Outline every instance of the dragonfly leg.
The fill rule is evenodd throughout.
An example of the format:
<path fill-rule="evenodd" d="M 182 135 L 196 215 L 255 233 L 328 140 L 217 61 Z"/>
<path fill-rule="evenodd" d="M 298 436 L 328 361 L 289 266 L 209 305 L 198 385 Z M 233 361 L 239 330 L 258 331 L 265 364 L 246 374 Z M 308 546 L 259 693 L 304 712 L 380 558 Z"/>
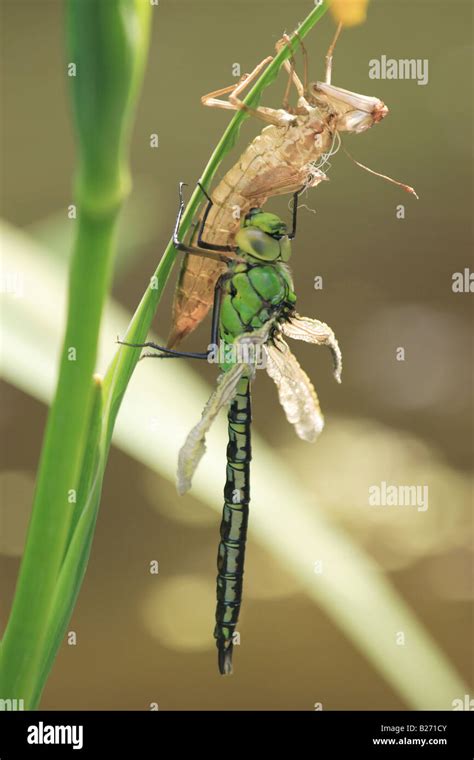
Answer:
<path fill-rule="evenodd" d="M 306 98 L 309 92 L 309 81 L 308 72 L 309 68 L 308 63 L 308 55 L 307 50 L 302 39 L 299 35 L 297 31 L 294 32 L 299 42 L 301 49 L 303 57 L 303 96 Z"/>
<path fill-rule="evenodd" d="M 207 199 L 208 203 L 199 226 L 197 239 L 198 247 L 208 250 L 221 251 L 221 252 L 236 251 L 235 247 L 228 245 L 220 245 L 207 242 L 203 239 L 203 235 L 208 216 L 214 203 L 212 199 L 200 182 L 197 183 L 197 184 Z"/>
<path fill-rule="evenodd" d="M 260 106 L 256 109 L 248 106 L 238 97 L 239 93 L 237 87 L 232 94 L 229 95 L 229 100 L 238 110 L 242 110 L 268 124 L 279 127 L 286 127 L 295 122 L 297 117 L 295 115 L 283 110 L 278 110 L 268 107 Z"/>
<path fill-rule="evenodd" d="M 299 83 L 299 79 L 296 73 L 296 66 L 295 59 L 290 45 L 290 50 L 291 52 L 289 61 L 285 61 L 284 66 L 289 75 L 285 91 L 282 102 L 282 107 L 286 112 L 293 113 L 289 102 L 291 88 L 295 82 L 295 78 Z M 284 38 L 285 43 L 289 41 L 289 37 L 285 33 Z M 278 42 L 275 47 L 278 53 L 279 46 Z"/>
<path fill-rule="evenodd" d="M 297 35 L 303 53 L 304 63 L 304 79 L 302 83 L 296 72 L 296 67 L 293 52 L 289 61 L 285 61 L 283 65 L 285 69 L 289 74 L 289 79 L 283 102 L 283 108 L 287 111 L 288 99 L 290 90 L 292 83 L 295 87 L 299 98 L 306 98 L 308 91 L 308 72 L 307 51 L 300 37 Z M 286 33 L 282 39 L 277 42 L 275 47 L 278 52 L 287 45 L 291 47 L 291 39 Z"/>
<path fill-rule="evenodd" d="M 212 313 L 211 334 L 210 343 L 215 346 L 217 345 L 219 336 L 219 322 L 222 299 L 222 293 L 223 285 L 228 276 L 224 274 L 220 276 L 216 283 L 214 291 L 214 297 Z"/>
<path fill-rule="evenodd" d="M 179 238 L 179 229 L 184 209 L 184 202 L 182 188 L 186 184 L 180 181 L 179 188 L 179 207 L 174 229 L 173 234 L 173 243 L 176 249 L 180 251 L 205 257 L 224 262 L 231 260 L 238 261 L 243 261 L 240 257 L 235 254 L 236 248 L 229 246 L 222 246 L 218 247 L 208 243 L 206 248 L 184 244 Z"/>
<path fill-rule="evenodd" d="M 238 88 L 240 88 L 239 92 L 242 92 L 260 73 L 273 59 L 273 56 L 269 56 L 260 62 L 250 74 L 244 74 L 241 78 L 238 83 L 213 91 L 201 97 L 201 101 L 204 106 L 215 107 L 231 110 L 236 110 L 236 106 L 229 101 L 217 99 L 222 95 L 228 94 L 233 92 Z"/>
<path fill-rule="evenodd" d="M 293 240 L 296 236 L 297 225 L 298 205 L 298 196 L 302 193 L 307 189 L 305 185 L 302 187 L 293 194 L 292 220 L 292 230 L 287 235 L 289 239 Z"/>
<path fill-rule="evenodd" d="M 210 352 L 201 353 L 195 352 L 183 352 L 161 346 L 153 342 L 149 341 L 142 343 L 130 343 L 125 341 L 117 340 L 117 343 L 130 347 L 139 348 L 152 348 L 161 353 L 155 354 L 145 354 L 140 358 L 184 358 L 207 359 Z"/>
<path fill-rule="evenodd" d="M 297 222 L 298 204 L 298 200 L 299 194 L 306 188 L 302 188 L 302 189 L 298 191 L 293 194 L 292 222 L 292 230 L 287 235 L 289 239 L 293 240 L 296 236 Z"/>
<path fill-rule="evenodd" d="M 142 355 L 141 359 L 148 358 L 189 358 L 207 360 L 211 352 L 211 348 L 204 352 L 189 352 L 181 351 L 165 347 L 150 341 L 142 343 L 131 343 L 117 339 L 117 343 L 130 347 L 139 348 L 151 348 L 160 353 L 147 353 Z M 222 297 L 222 287 L 225 280 L 225 275 L 220 277 L 216 284 L 214 292 L 214 299 L 212 315 L 211 336 L 210 342 L 212 346 L 216 346 L 218 341 L 219 329 L 219 320 Z"/>
<path fill-rule="evenodd" d="M 256 78 L 272 59 L 270 56 L 257 65 L 251 73 L 241 78 L 237 85 L 232 85 L 212 92 L 202 96 L 201 101 L 204 106 L 215 107 L 231 110 L 243 110 L 266 123 L 281 127 L 286 126 L 296 118 L 291 114 L 274 109 L 261 106 L 257 108 L 252 108 L 246 105 L 240 98 L 240 96 L 248 85 Z M 229 94 L 228 100 L 222 100 L 218 98 L 225 94 Z"/>
<path fill-rule="evenodd" d="M 342 25 L 341 21 L 338 25 L 335 35 L 330 45 L 325 58 L 326 63 L 325 74 L 325 84 L 331 84 L 332 68 L 334 50 L 342 29 Z"/>

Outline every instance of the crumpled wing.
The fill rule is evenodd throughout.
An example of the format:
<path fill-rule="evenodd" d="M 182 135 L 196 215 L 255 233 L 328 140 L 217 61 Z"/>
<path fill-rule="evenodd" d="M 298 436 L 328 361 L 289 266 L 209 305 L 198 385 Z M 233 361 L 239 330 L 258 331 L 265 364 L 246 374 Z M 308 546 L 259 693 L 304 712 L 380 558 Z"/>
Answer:
<path fill-rule="evenodd" d="M 324 345 L 329 347 L 332 354 L 334 365 L 334 376 L 337 382 L 341 383 L 342 361 L 342 356 L 338 342 L 332 329 L 325 323 L 318 320 L 309 318 L 295 314 L 281 325 L 281 331 L 288 337 L 319 345 Z"/>
<path fill-rule="evenodd" d="M 266 171 L 260 171 L 255 177 L 243 193 L 244 197 L 249 198 L 253 204 L 263 206 L 270 197 L 301 191 L 302 188 L 307 189 L 316 187 L 321 182 L 329 179 L 324 173 L 311 164 L 307 164 L 302 167 L 293 166 L 289 163 L 281 166 L 272 167 Z"/>
<path fill-rule="evenodd" d="M 217 386 L 208 401 L 203 411 L 201 419 L 189 433 L 184 444 L 180 450 L 178 457 L 177 489 L 180 496 L 190 489 L 194 473 L 200 461 L 206 450 L 205 437 L 220 410 L 231 402 L 236 393 L 238 383 L 243 376 L 248 375 L 252 380 L 258 365 L 254 352 L 249 354 L 245 349 L 264 345 L 274 324 L 274 320 L 270 320 L 260 328 L 250 333 L 243 333 L 234 343 L 236 364 L 229 370 L 219 376 Z"/>
<path fill-rule="evenodd" d="M 235 395 L 239 381 L 250 368 L 245 364 L 236 364 L 233 368 L 219 377 L 217 386 L 206 404 L 200 420 L 189 433 L 178 455 L 177 489 L 180 496 L 190 489 L 194 473 L 200 461 L 206 450 L 205 437 L 220 410 L 225 406 L 230 403 Z"/>
<path fill-rule="evenodd" d="M 267 372 L 277 385 L 280 402 L 290 423 L 294 425 L 298 436 L 304 440 L 310 442 L 314 442 L 324 426 L 324 421 L 316 392 L 309 378 L 300 365 L 287 344 L 280 336 L 275 335 L 272 343 L 267 344 L 264 349 L 267 357 L 266 368 Z"/>

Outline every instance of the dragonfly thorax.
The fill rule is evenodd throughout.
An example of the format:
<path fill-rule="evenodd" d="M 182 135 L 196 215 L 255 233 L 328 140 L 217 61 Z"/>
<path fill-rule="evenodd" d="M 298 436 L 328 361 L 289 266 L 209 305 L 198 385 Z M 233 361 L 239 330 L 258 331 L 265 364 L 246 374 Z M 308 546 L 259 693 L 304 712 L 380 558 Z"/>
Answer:
<path fill-rule="evenodd" d="M 228 275 L 224 275 L 222 303 L 220 313 L 220 338 L 226 343 L 233 343 L 235 339 L 244 334 L 259 329 L 270 320 L 278 321 L 286 318 L 288 314 L 293 313 L 296 300 L 291 275 L 286 265 L 282 262 L 262 262 L 253 264 L 249 262 L 245 263 L 237 263 L 230 266 Z"/>

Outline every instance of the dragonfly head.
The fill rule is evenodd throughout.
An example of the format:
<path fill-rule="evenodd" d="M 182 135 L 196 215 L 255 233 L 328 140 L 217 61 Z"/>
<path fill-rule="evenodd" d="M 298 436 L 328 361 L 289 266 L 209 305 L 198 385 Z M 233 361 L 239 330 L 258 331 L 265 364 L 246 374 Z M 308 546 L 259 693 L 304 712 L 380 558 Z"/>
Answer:
<path fill-rule="evenodd" d="M 235 241 L 241 253 L 246 254 L 250 259 L 269 262 L 288 261 L 291 255 L 291 245 L 287 233 L 287 225 L 275 214 L 265 212 L 258 208 L 252 208 L 243 219 Z"/>

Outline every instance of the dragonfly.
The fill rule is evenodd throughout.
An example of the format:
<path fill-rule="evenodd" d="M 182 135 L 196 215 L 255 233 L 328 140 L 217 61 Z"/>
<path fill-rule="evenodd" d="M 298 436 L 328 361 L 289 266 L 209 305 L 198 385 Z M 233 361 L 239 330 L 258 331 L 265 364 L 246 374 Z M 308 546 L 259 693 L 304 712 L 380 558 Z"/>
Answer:
<path fill-rule="evenodd" d="M 206 107 L 244 111 L 267 125 L 250 144 L 211 194 L 211 199 L 200 218 L 198 244 L 202 246 L 203 230 L 205 226 L 207 242 L 224 250 L 232 250 L 241 220 L 252 206 L 262 207 L 270 197 L 315 187 L 328 178 L 322 169 L 328 169 L 330 157 L 340 148 L 342 133 L 361 134 L 384 119 L 388 113 L 388 107 L 378 98 L 359 94 L 331 85 L 334 50 L 342 27 L 339 25 L 326 55 L 325 77 L 323 82 L 308 83 L 308 56 L 302 41 L 298 39 L 304 58 L 303 82 L 297 75 L 293 56 L 283 64 L 289 77 L 281 109 L 262 106 L 251 108 L 242 101 L 243 92 L 260 74 L 273 58 L 267 57 L 249 74 L 244 75 L 238 83 L 204 95 L 201 100 Z M 212 306 L 214 286 L 225 266 L 216 259 L 187 256 L 183 260 L 172 307 L 172 325 L 167 344 L 171 348 L 175 347 L 201 323 Z M 412 187 L 372 170 L 349 156 L 358 166 L 399 186 L 418 197 Z M 289 107 L 289 95 L 294 86 L 298 97 L 297 108 Z M 277 50 L 294 42 L 286 36 L 276 44 Z"/>
<path fill-rule="evenodd" d="M 296 231 L 297 202 L 293 204 L 292 230 L 276 215 L 256 207 L 250 209 L 241 220 L 232 250 L 222 251 L 219 246 L 200 247 L 187 245 L 179 239 L 179 227 L 184 208 L 181 182 L 179 210 L 173 237 L 176 249 L 204 258 L 215 257 L 226 267 L 215 285 L 210 345 L 204 353 L 186 352 L 159 345 L 153 342 L 124 344 L 132 347 L 154 349 L 141 357 L 205 359 L 219 363 L 220 373 L 217 384 L 204 409 L 201 418 L 188 435 L 179 453 L 177 482 L 178 492 L 183 495 L 190 489 L 194 473 L 205 451 L 206 435 L 220 411 L 227 407 L 228 424 L 227 467 L 217 564 L 217 602 L 214 635 L 217 647 L 219 672 L 223 675 L 232 674 L 232 657 L 242 597 L 245 551 L 249 515 L 251 443 L 251 387 L 258 369 L 265 369 L 277 386 L 279 399 L 287 418 L 303 441 L 314 442 L 323 429 L 324 421 L 317 394 L 309 377 L 301 367 L 285 339 L 290 338 L 329 348 L 332 353 L 335 379 L 340 383 L 342 367 L 341 352 L 332 328 L 319 320 L 300 316 L 295 310 L 296 297 L 288 262 L 292 253 L 291 243 Z"/>

